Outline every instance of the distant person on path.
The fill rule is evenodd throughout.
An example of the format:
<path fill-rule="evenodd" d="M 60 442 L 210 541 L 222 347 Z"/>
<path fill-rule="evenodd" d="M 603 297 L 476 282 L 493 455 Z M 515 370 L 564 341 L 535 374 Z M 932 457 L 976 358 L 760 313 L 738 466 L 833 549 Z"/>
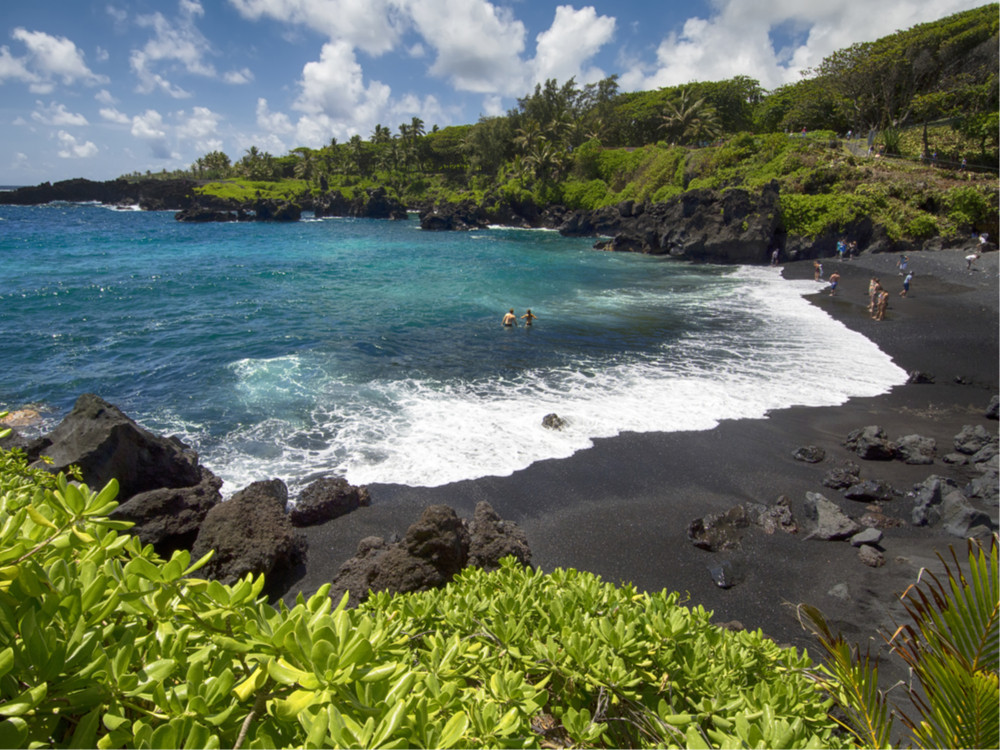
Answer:
<path fill-rule="evenodd" d="M 902 297 L 907 297 L 908 293 L 911 281 L 912 281 L 913 275 L 912 271 L 909 271 L 903 281 L 903 288 L 899 295 Z"/>
<path fill-rule="evenodd" d="M 830 296 L 835 296 L 838 284 L 840 279 L 840 275 L 836 271 L 831 274 L 829 278 L 830 286 Z"/>
<path fill-rule="evenodd" d="M 503 317 L 502 325 L 506 327 L 517 326 L 517 318 L 512 307 L 507 314 Z"/>
<path fill-rule="evenodd" d="M 839 260 L 843 261 L 846 250 L 846 244 L 844 240 L 840 239 L 837 243 L 837 251 Z"/>
<path fill-rule="evenodd" d="M 775 248 L 771 255 L 771 266 L 777 266 L 779 262 L 779 258 L 780 252 L 778 248 Z"/>
<path fill-rule="evenodd" d="M 537 318 L 532 312 L 530 308 L 526 310 L 526 314 L 520 317 L 525 320 L 525 326 L 531 326 L 533 320 Z"/>
<path fill-rule="evenodd" d="M 973 269 L 973 264 L 979 259 L 980 255 L 978 252 L 976 252 L 969 255 L 965 258 L 967 262 L 967 271 L 971 272 Z"/>

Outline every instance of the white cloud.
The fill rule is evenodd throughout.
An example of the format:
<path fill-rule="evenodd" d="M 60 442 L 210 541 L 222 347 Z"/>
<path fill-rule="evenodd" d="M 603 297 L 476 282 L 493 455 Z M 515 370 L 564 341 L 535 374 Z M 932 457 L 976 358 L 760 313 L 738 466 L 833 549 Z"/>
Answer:
<path fill-rule="evenodd" d="M 400 0 L 228 0 L 244 17 L 255 21 L 265 16 L 282 22 L 303 25 L 336 41 L 343 41 L 372 55 L 378 55 L 393 50 L 400 36 L 406 20 L 399 13 Z"/>
<path fill-rule="evenodd" d="M 133 116 L 131 134 L 135 137 L 147 143 L 155 157 L 163 159 L 171 158 L 171 153 L 168 145 L 167 134 L 164 128 L 162 116 L 155 110 L 149 109 L 141 115 Z"/>
<path fill-rule="evenodd" d="M 535 82 L 542 82 L 551 78 L 561 82 L 576 78 L 578 84 L 594 83 L 606 77 L 604 72 L 594 67 L 584 69 L 586 62 L 614 37 L 616 21 L 613 17 L 598 16 L 593 6 L 576 10 L 570 5 L 558 6 L 551 28 L 537 36 L 536 55 L 533 62 Z"/>
<path fill-rule="evenodd" d="M 106 77 L 93 73 L 85 63 L 83 55 L 72 41 L 65 37 L 50 35 L 44 32 L 32 31 L 19 27 L 11 33 L 12 38 L 24 44 L 27 50 L 26 56 L 18 57 L 12 55 L 8 46 L 0 47 L 0 83 L 9 78 L 27 83 L 33 93 L 47 94 L 53 91 L 57 82 L 67 86 L 76 84 L 95 85 L 109 81 Z"/>
<path fill-rule="evenodd" d="M 84 126 L 89 124 L 85 116 L 81 114 L 69 112 L 64 105 L 52 102 L 47 106 L 36 100 L 36 109 L 31 114 L 32 119 L 44 125 L 53 126 Z"/>
<path fill-rule="evenodd" d="M 745 73 L 757 78 L 765 89 L 800 80 L 802 71 L 817 65 L 829 54 L 860 41 L 868 41 L 978 5 L 978 0 L 902 0 L 870 8 L 862 8 L 849 0 L 825 0 L 821 2 L 804 2 L 800 0 L 765 0 L 749 3 L 744 0 L 719 0 L 711 4 L 714 12 L 707 18 L 689 18 L 680 33 L 671 33 L 660 42 L 654 64 L 635 64 L 621 75 L 619 82 L 623 90 L 651 89 L 698 80 L 721 80 Z M 774 32 L 785 27 L 798 29 L 805 39 L 775 50 Z"/>
<path fill-rule="evenodd" d="M 456 89 L 478 93 L 523 94 L 528 74 L 527 65 L 519 58 L 525 47 L 526 28 L 508 9 L 500 8 L 484 0 L 412 0 L 405 4 L 418 31 L 429 45 L 436 50 L 437 56 L 430 70 L 431 74 L 448 79 Z"/>
<path fill-rule="evenodd" d="M 213 78 L 217 76 L 214 66 L 205 60 L 206 56 L 213 54 L 212 46 L 195 25 L 196 18 L 205 14 L 202 6 L 195 0 L 179 0 L 180 16 L 173 22 L 160 13 L 138 16 L 137 23 L 140 27 L 152 29 L 154 35 L 142 48 L 131 50 L 130 64 L 139 81 L 138 90 L 142 93 L 149 93 L 158 89 L 175 98 L 183 98 L 190 96 L 189 92 L 173 84 L 154 69 L 163 64 L 180 64 L 187 73 Z"/>
<path fill-rule="evenodd" d="M 64 158 L 89 158 L 95 156 L 99 151 L 98 147 L 91 141 L 80 142 L 72 135 L 64 131 L 60 130 L 57 134 L 61 149 L 57 152 L 59 157 Z"/>
<path fill-rule="evenodd" d="M 276 134 L 284 135 L 293 132 L 294 128 L 289 117 L 283 113 L 270 111 L 266 98 L 258 98 L 256 112 L 256 122 L 257 126 L 266 132 Z"/>
<path fill-rule="evenodd" d="M 360 66 L 349 43 L 336 40 L 323 45 L 320 61 L 306 63 L 303 69 L 300 93 L 293 106 L 297 110 L 304 113 L 297 124 L 297 130 L 301 144 L 315 146 L 328 142 L 331 137 L 346 138 L 355 133 L 365 133 L 372 128 L 384 112 L 390 96 L 390 88 L 377 80 L 365 84 Z"/>
<path fill-rule="evenodd" d="M 106 89 L 101 89 L 98 93 L 94 95 L 95 100 L 102 104 L 109 106 L 117 104 L 118 100 Z"/>
<path fill-rule="evenodd" d="M 223 80 L 227 83 L 235 85 L 240 85 L 249 83 L 254 80 L 254 75 L 248 68 L 244 67 L 244 68 L 227 72 L 223 76 Z"/>
<path fill-rule="evenodd" d="M 112 106 L 99 109 L 99 113 L 104 120 L 118 124 L 127 125 L 133 121 L 129 117 Z"/>
<path fill-rule="evenodd" d="M 220 149 L 222 141 L 218 136 L 220 123 L 223 119 L 221 115 L 205 107 L 195 106 L 189 116 L 184 110 L 177 112 L 176 117 L 180 122 L 176 129 L 178 139 L 192 141 L 197 149 L 204 152 Z"/>

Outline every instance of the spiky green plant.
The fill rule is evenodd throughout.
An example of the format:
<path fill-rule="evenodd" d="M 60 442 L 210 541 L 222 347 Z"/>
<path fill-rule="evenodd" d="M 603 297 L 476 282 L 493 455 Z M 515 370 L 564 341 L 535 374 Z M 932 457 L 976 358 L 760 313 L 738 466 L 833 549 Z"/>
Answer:
<path fill-rule="evenodd" d="M 986 547 L 977 540 L 968 539 L 968 564 L 964 571 L 954 547 L 950 548 L 951 563 L 938 553 L 943 569 L 942 578 L 925 569 L 900 598 L 911 622 L 898 626 L 892 634 L 882 634 L 891 652 L 903 659 L 918 684 L 907 689 L 916 716 L 888 703 L 886 692 L 878 687 L 878 662 L 831 631 L 820 611 L 808 605 L 800 605 L 800 612 L 827 654 L 823 684 L 845 715 L 837 720 L 854 735 L 859 747 L 888 747 L 896 715 L 909 730 L 911 744 L 925 748 L 979 748 L 1000 746 L 1000 640 L 1000 593 L 998 589 L 998 542 L 995 534 Z"/>

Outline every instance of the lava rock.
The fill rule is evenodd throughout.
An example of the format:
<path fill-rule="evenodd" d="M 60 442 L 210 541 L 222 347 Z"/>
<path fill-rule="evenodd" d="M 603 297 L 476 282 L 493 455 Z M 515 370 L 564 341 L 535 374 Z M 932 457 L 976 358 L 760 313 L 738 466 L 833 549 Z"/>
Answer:
<path fill-rule="evenodd" d="M 289 518 L 293 526 L 303 527 L 321 523 L 343 516 L 363 506 L 369 506 L 372 501 L 367 487 L 352 486 L 346 479 L 339 477 L 327 477 L 316 480 L 304 488 L 288 512 Z"/>

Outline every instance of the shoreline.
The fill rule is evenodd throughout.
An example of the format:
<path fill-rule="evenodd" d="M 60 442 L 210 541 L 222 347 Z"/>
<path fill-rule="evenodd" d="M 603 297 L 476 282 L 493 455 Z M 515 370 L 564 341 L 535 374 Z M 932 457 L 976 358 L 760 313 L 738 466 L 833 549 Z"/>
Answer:
<path fill-rule="evenodd" d="M 594 445 L 567 458 L 543 460 L 506 477 L 487 477 L 430 488 L 369 484 L 373 504 L 329 523 L 304 529 L 310 543 L 305 575 L 291 583 L 291 591 L 308 594 L 331 579 L 364 537 L 402 535 L 428 504 L 446 504 L 470 519 L 477 502 L 487 500 L 502 518 L 518 523 L 527 535 L 535 566 L 547 572 L 559 567 L 590 571 L 613 583 L 631 582 L 642 590 L 674 590 L 687 595 L 687 604 L 712 610 L 718 623 L 736 620 L 783 643 L 816 651 L 814 639 L 797 622 L 793 606 L 804 601 L 816 606 L 849 638 L 876 638 L 876 630 L 900 611 L 895 597 L 914 581 L 921 567 L 938 563 L 933 552 L 964 543 L 938 527 L 914 527 L 908 522 L 913 503 L 904 496 L 883 505 L 884 512 L 905 522 L 885 531 L 883 568 L 866 567 L 848 542 L 804 541 L 805 533 L 767 535 L 755 528 L 746 533 L 737 557 L 745 580 L 728 590 L 717 587 L 708 569 L 729 554 L 697 550 L 686 536 L 690 521 L 747 502 L 771 504 L 786 495 L 800 525 L 805 492 L 819 492 L 856 518 L 865 513 L 865 507 L 820 484 L 824 473 L 847 459 L 860 463 L 862 479 L 883 479 L 903 494 L 932 474 L 954 477 L 962 487 L 978 472 L 941 462 L 941 456 L 952 451 L 951 440 L 965 424 L 982 425 L 995 436 L 998 424 L 983 415 L 998 386 L 997 253 L 984 254 L 968 274 L 961 250 L 910 252 L 910 267 L 916 273 L 908 298 L 899 298 L 898 255 L 863 255 L 851 261 L 825 260 L 825 275 L 837 269 L 842 277 L 837 297 L 819 293 L 808 298 L 841 323 L 871 339 L 903 369 L 933 373 L 935 384 L 904 384 L 879 397 L 855 398 L 835 407 L 794 407 L 776 411 L 761 419 L 726 421 L 706 432 L 632 433 L 594 440 Z M 872 424 L 882 425 L 891 439 L 914 433 L 937 439 L 938 451 L 933 466 L 861 461 L 841 445 L 849 431 Z M 866 312 L 868 278 L 878 274 L 892 295 L 886 321 L 872 321 Z M 803 445 L 820 445 L 828 455 L 820 464 L 806 464 L 792 458 L 792 451 Z M 783 265 L 786 279 L 812 278 L 812 261 L 797 261 Z M 997 507 L 984 508 L 996 521 Z"/>

